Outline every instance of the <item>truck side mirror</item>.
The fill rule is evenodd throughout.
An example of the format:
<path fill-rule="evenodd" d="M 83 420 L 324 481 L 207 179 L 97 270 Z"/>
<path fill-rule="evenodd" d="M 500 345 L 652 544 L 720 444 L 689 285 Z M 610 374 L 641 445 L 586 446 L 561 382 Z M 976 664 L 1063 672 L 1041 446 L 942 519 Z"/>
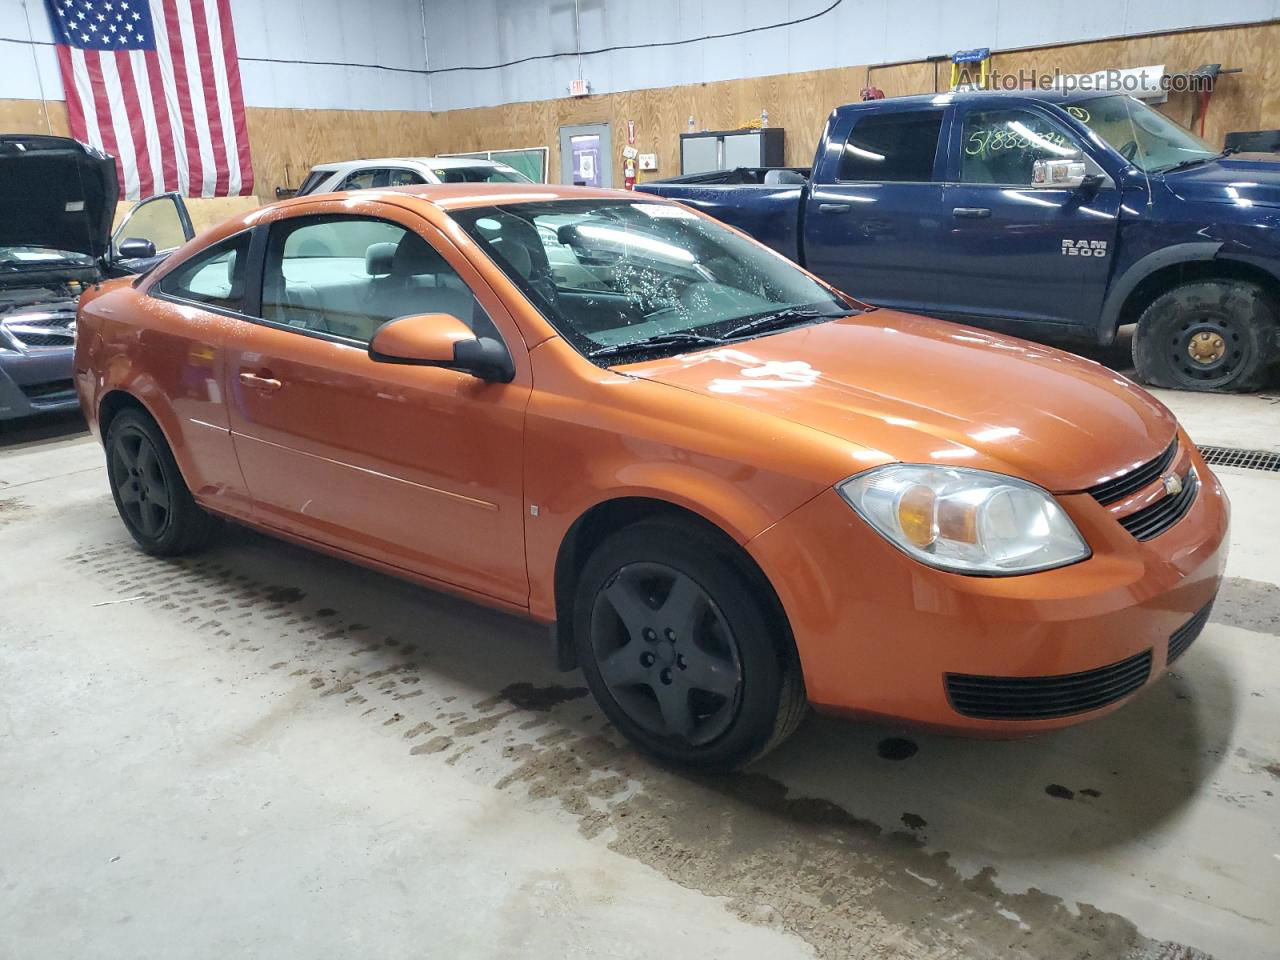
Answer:
<path fill-rule="evenodd" d="M 1083 160 L 1063 159 L 1038 159 L 1034 161 L 1032 173 L 1032 185 L 1036 187 L 1063 189 L 1075 189 L 1082 186 L 1087 178 L 1087 168 Z"/>

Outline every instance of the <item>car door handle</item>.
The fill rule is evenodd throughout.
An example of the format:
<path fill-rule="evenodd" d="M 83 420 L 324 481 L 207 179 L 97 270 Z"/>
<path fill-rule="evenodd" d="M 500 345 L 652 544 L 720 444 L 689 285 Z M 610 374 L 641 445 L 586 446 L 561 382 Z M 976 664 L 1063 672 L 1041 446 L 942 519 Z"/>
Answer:
<path fill-rule="evenodd" d="M 845 214 L 850 212 L 852 208 L 850 203 L 820 203 L 817 210 L 821 213 L 830 214 Z"/>
<path fill-rule="evenodd" d="M 239 375 L 240 382 L 249 387 L 267 392 L 273 392 L 279 390 L 282 386 L 281 380 L 262 376 L 248 372 L 241 372 Z"/>
<path fill-rule="evenodd" d="M 989 218 L 991 214 L 990 208 L 976 207 L 957 207 L 953 209 L 953 216 L 960 218 L 965 218 L 978 219 Z"/>

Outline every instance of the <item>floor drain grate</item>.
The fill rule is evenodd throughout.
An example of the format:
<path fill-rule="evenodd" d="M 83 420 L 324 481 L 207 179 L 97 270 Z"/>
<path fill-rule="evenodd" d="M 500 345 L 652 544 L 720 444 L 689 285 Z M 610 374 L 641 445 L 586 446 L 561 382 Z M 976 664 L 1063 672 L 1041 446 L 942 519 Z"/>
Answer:
<path fill-rule="evenodd" d="M 1199 450 L 1206 462 L 1211 465 L 1280 472 L 1280 453 L 1254 450 L 1249 450 L 1218 446 L 1200 446 Z"/>

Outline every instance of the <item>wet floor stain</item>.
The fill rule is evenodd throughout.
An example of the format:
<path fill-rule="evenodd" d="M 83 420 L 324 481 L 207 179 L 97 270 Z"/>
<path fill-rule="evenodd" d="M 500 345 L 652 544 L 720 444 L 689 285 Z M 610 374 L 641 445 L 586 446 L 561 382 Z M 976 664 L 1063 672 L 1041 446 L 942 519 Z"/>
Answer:
<path fill-rule="evenodd" d="M 1051 783 L 1045 787 L 1044 792 L 1048 795 L 1056 798 L 1070 800 L 1075 798 L 1075 791 L 1057 783 Z"/>
<path fill-rule="evenodd" d="M 562 703 L 587 696 L 589 692 L 586 687 L 567 687 L 556 685 L 538 687 L 526 682 L 519 682 L 506 686 L 501 692 L 501 696 L 513 705 L 521 709 L 544 712 Z"/>
<path fill-rule="evenodd" d="M 1192 951 L 1144 938 L 1127 918 L 1031 889 L 1021 892 L 1002 891 L 990 866 L 971 876 L 961 872 L 946 851 L 928 849 L 919 833 L 928 823 L 916 813 L 901 814 L 902 829 L 885 828 L 825 798 L 796 795 L 784 782 L 753 771 L 727 776 L 693 776 L 657 767 L 621 741 L 597 710 L 584 709 L 585 688 L 524 681 L 503 687 L 478 702 L 437 689 L 426 664 L 437 662 L 433 642 L 451 623 L 445 617 L 402 636 L 362 638 L 358 622 L 380 624 L 378 608 L 362 605 L 357 619 L 334 608 L 309 609 L 302 598 L 280 599 L 277 586 L 244 575 L 234 558 L 156 559 L 112 543 L 71 558 L 124 596 L 146 596 L 139 602 L 172 621 L 177 643 L 203 643 L 236 669 L 293 678 L 305 694 L 398 741 L 422 763 L 443 760 L 498 790 L 514 792 L 530 805 L 549 804 L 576 822 L 579 832 L 689 888 L 720 898 L 737 917 L 803 937 L 819 958 L 1024 960 L 1047 957 L 1121 957 L 1132 960 L 1193 956 Z M 918 743 L 903 736 L 880 740 L 875 753 L 885 760 L 904 761 L 918 753 Z M 415 700 L 397 700 L 396 692 L 421 685 L 427 692 Z"/>
<path fill-rule="evenodd" d="M 270 603 L 294 603 L 301 600 L 306 596 L 304 592 L 297 588 L 293 587 L 278 587 L 271 590 L 264 595 L 264 600 Z"/>
<path fill-rule="evenodd" d="M 1097 798 L 1102 796 L 1101 791 L 1093 788 L 1084 788 L 1079 791 L 1080 795 L 1092 798 Z"/>
<path fill-rule="evenodd" d="M 899 737 L 891 737 L 881 740 L 877 745 L 877 755 L 883 759 L 898 761 L 907 759 L 915 755 L 918 750 L 918 744 L 910 739 Z"/>

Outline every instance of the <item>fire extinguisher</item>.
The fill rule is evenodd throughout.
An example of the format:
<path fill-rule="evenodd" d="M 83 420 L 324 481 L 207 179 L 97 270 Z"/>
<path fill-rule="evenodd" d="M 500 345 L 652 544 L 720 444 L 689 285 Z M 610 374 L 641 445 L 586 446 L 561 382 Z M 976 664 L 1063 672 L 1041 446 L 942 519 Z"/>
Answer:
<path fill-rule="evenodd" d="M 637 166 L 637 160 L 633 157 L 625 157 L 623 163 L 623 171 L 624 175 L 623 182 L 624 189 L 633 190 L 636 182 Z"/>

